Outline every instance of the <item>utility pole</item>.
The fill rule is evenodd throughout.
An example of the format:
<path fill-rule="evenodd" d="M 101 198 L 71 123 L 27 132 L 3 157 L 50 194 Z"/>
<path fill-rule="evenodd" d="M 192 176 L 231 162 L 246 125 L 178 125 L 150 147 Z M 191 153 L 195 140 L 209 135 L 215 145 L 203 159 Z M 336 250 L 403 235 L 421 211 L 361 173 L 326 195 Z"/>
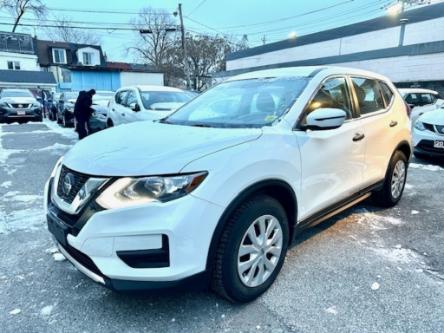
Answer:
<path fill-rule="evenodd" d="M 182 9 L 182 5 L 180 2 L 178 5 L 178 12 L 180 20 L 181 40 L 182 47 L 183 53 L 184 70 L 186 79 L 186 83 L 187 89 L 190 89 L 190 75 L 188 67 L 187 54 L 186 44 L 185 37 L 185 30 L 183 20 Z"/>

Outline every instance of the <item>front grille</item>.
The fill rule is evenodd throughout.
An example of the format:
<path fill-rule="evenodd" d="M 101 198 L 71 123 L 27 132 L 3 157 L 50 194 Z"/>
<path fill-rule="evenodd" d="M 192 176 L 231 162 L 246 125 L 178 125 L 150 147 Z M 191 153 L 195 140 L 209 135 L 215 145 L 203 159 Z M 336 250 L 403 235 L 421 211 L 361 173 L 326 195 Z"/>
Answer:
<path fill-rule="evenodd" d="M 64 166 L 62 166 L 59 179 L 57 186 L 57 194 L 61 199 L 70 204 L 72 203 L 75 197 L 86 182 L 90 178 L 87 175 L 71 170 Z M 73 176 L 69 176 L 71 181 L 71 187 L 69 191 L 67 191 L 64 185 L 65 181 L 65 177 L 69 174 Z"/>
<path fill-rule="evenodd" d="M 434 126 L 432 124 L 424 123 L 423 122 L 424 127 L 428 130 L 434 132 L 435 130 L 434 131 Z"/>
<path fill-rule="evenodd" d="M 30 104 L 23 104 L 17 103 L 13 103 L 11 104 L 13 108 L 29 108 Z"/>

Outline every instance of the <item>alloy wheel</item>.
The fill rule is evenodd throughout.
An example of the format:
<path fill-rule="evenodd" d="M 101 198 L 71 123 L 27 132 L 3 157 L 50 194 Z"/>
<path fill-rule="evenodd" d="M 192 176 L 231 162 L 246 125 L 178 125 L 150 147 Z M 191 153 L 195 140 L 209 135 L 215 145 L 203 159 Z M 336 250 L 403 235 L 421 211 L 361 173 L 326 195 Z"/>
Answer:
<path fill-rule="evenodd" d="M 256 287 L 262 285 L 273 273 L 279 261 L 282 252 L 283 238 L 282 228 L 277 218 L 271 215 L 263 215 L 258 218 L 252 223 L 243 236 L 238 252 L 238 275 L 243 284 L 248 287 Z"/>
<path fill-rule="evenodd" d="M 403 160 L 398 160 L 394 167 L 391 182 L 391 193 L 394 199 L 398 199 L 400 196 L 402 192 L 404 186 L 406 175 L 406 166 Z"/>

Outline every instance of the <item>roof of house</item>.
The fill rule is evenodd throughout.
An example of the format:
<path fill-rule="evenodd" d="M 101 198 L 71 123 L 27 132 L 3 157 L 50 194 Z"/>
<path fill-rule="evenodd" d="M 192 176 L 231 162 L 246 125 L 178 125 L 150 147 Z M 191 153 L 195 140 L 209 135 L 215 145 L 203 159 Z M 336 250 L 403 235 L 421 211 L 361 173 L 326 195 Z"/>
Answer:
<path fill-rule="evenodd" d="M 53 74 L 51 72 L 39 71 L 12 70 L 0 70 L 0 83 L 24 83 L 47 84 L 52 84 L 56 85 L 56 81 Z"/>
<path fill-rule="evenodd" d="M 265 53 L 295 47 L 345 37 L 388 28 L 395 27 L 400 25 L 400 17 L 393 17 L 386 15 L 377 18 L 357 23 L 336 28 L 301 36 L 295 39 L 288 39 L 232 53 L 226 55 L 226 60 L 233 60 Z M 430 5 L 407 11 L 403 14 L 402 18 L 408 19 L 408 23 L 414 23 L 442 17 L 444 17 L 444 2 Z"/>
<path fill-rule="evenodd" d="M 96 49 L 100 52 L 101 62 L 103 64 L 105 63 L 105 59 L 102 51 L 101 46 L 88 44 L 80 44 L 64 42 L 55 41 L 39 40 L 35 40 L 36 47 L 36 51 L 38 58 L 39 64 L 42 66 L 48 66 L 53 65 L 52 52 L 52 48 L 62 48 L 66 50 L 67 65 L 76 64 L 78 63 L 76 52 L 79 49 L 88 47 Z"/>
<path fill-rule="evenodd" d="M 161 71 L 154 66 L 153 65 L 143 64 L 128 63 L 122 62 L 107 62 L 106 65 L 107 68 L 114 69 L 121 71 L 130 72 L 140 72 L 157 73 L 161 73 Z"/>

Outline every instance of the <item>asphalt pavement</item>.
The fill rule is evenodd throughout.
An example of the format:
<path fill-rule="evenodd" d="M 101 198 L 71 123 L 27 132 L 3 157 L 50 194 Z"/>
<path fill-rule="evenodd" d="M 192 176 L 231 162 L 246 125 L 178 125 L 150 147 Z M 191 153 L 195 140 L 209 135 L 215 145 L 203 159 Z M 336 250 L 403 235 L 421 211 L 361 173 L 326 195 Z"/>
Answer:
<path fill-rule="evenodd" d="M 383 210 L 366 202 L 337 216 L 306 232 L 297 239 L 288 253 L 282 272 L 270 290 L 256 301 L 245 305 L 234 305 L 223 300 L 210 292 L 179 292 L 156 295 L 128 295 L 112 292 L 94 283 L 79 272 L 56 251 L 46 228 L 42 204 L 43 187 L 55 163 L 77 140 L 73 129 L 63 129 L 51 122 L 16 125 L 0 125 L 0 331 L 6 332 L 357 332 L 444 332 L 444 164 L 437 161 L 414 159 L 411 164 L 404 196 L 397 207 Z"/>

